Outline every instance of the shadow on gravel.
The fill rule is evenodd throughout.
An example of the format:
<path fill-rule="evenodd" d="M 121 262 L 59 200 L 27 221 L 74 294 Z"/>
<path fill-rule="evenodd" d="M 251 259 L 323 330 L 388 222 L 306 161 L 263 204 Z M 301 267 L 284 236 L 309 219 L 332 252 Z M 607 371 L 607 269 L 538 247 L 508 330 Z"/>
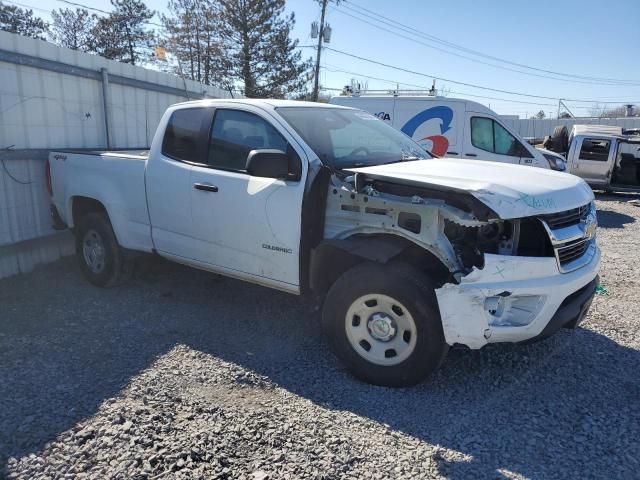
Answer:
<path fill-rule="evenodd" d="M 603 228 L 623 228 L 625 224 L 635 223 L 635 218 L 629 215 L 623 214 L 618 212 L 606 210 L 597 210 L 598 227 Z"/>
<path fill-rule="evenodd" d="M 41 450 L 56 435 L 95 413 L 100 404 L 117 395 L 129 380 L 178 343 L 254 370 L 289 391 L 328 409 L 355 413 L 432 444 L 466 454 L 469 461 L 452 463 L 436 453 L 439 472 L 450 478 L 501 478 L 505 471 L 529 477 L 620 477 L 624 471 L 617 452 L 617 438 L 638 438 L 640 432 L 638 403 L 640 354 L 588 329 L 564 332 L 544 342 L 528 346 L 498 345 L 479 351 L 452 351 L 442 369 L 430 380 L 412 389 L 388 389 L 357 382 L 336 362 L 322 342 L 319 321 L 312 304 L 286 294 L 162 262 L 151 262 L 129 285 L 107 291 L 86 285 L 74 263 L 62 262 L 37 274 L 0 283 L 0 463 L 4 467 L 9 456 L 21 456 Z M 628 452 L 631 458 L 639 458 L 640 451 Z"/>

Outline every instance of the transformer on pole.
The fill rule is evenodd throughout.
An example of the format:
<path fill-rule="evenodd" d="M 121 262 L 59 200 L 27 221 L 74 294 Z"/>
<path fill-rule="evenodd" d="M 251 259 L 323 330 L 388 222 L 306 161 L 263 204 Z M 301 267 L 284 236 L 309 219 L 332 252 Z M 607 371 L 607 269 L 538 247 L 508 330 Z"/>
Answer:
<path fill-rule="evenodd" d="M 316 60 L 314 80 L 314 87 L 312 100 L 317 102 L 319 93 L 319 82 L 320 64 L 322 45 L 323 41 L 329 42 L 331 35 L 331 29 L 329 25 L 326 26 L 329 29 L 327 38 L 325 40 L 325 23 L 324 24 L 326 8 L 330 0 L 319 0 L 321 7 L 321 17 L 319 26 L 318 28 L 317 22 L 312 23 L 311 30 L 311 34 L 312 38 L 316 38 L 313 33 L 316 33 L 318 39 Z M 315 28 L 316 32 L 314 32 L 314 24 Z"/>

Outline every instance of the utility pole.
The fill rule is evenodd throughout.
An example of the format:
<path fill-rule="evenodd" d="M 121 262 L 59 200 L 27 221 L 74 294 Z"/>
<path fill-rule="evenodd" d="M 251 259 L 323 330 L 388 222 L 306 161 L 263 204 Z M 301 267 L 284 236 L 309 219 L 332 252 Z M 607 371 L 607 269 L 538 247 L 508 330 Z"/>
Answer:
<path fill-rule="evenodd" d="M 324 24 L 326 8 L 330 0 L 318 0 L 321 5 L 321 18 L 320 22 L 318 40 L 317 51 L 314 80 L 313 99 L 314 102 L 317 102 L 319 94 L 319 82 L 320 64 L 322 44 L 325 25 Z"/>

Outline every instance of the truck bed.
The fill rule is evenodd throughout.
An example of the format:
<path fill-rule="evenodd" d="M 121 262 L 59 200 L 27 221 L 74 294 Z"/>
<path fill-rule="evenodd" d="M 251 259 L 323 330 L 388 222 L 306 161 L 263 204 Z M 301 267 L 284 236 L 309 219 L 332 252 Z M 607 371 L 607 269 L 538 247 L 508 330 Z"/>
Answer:
<path fill-rule="evenodd" d="M 126 248 L 145 251 L 152 251 L 152 245 L 146 197 L 145 180 L 145 170 L 148 150 L 137 150 L 110 151 L 66 150 L 52 151 L 49 156 L 54 204 L 63 222 L 70 227 L 74 227 L 74 212 L 85 199 L 92 199 L 99 202 L 107 212 L 118 238 L 119 244 Z"/>

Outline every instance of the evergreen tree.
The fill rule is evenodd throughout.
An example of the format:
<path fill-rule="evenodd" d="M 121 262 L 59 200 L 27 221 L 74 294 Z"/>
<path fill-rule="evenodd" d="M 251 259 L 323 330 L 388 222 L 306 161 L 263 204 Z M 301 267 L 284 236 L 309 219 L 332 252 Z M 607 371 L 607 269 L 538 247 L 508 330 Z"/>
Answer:
<path fill-rule="evenodd" d="M 302 54 L 296 50 L 298 41 L 291 41 L 290 34 L 295 21 L 293 13 L 289 16 L 284 16 L 285 0 L 218 0 L 220 29 L 220 34 L 224 47 L 225 74 L 232 80 L 238 80 L 244 83 L 244 94 L 248 97 L 272 97 L 281 98 L 289 94 L 301 92 L 309 79 L 310 60 L 302 61 Z"/>
<path fill-rule="evenodd" d="M 75 11 L 70 9 L 61 9 L 52 11 L 51 15 L 53 20 L 51 28 L 52 39 L 58 45 L 75 50 L 86 51 L 90 51 L 93 32 L 96 22 L 96 17 L 91 15 L 87 9 L 77 8 Z"/>
<path fill-rule="evenodd" d="M 12 5 L 6 5 L 0 2 L 0 30 L 18 34 L 29 37 L 38 39 L 45 40 L 45 36 L 48 31 L 48 24 L 38 17 L 34 17 L 33 10 L 20 8 Z"/>
<path fill-rule="evenodd" d="M 216 10 L 212 0 L 170 0 L 168 7 L 171 16 L 162 15 L 162 21 L 165 27 L 167 34 L 165 41 L 168 50 L 174 57 L 177 63 L 171 67 L 174 72 L 196 81 L 211 85 L 221 81 L 221 51 L 218 30 Z"/>
<path fill-rule="evenodd" d="M 115 10 L 106 17 L 99 17 L 93 31 L 90 49 L 102 56 L 127 63 L 136 64 L 140 59 L 145 57 L 145 50 L 151 49 L 154 38 L 154 33 L 146 28 L 146 23 L 154 16 L 154 12 L 148 9 L 146 5 L 140 0 L 110 0 Z"/>

